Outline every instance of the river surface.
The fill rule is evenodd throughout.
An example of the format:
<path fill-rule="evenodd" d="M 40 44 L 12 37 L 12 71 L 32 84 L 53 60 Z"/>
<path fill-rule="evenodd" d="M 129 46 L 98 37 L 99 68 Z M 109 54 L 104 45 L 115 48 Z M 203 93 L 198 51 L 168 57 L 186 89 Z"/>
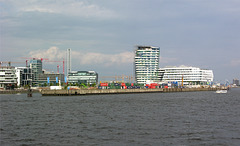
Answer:
<path fill-rule="evenodd" d="M 218 94 L 213 91 L 166 93 L 123 94 L 113 95 L 75 96 L 61 96 L 57 97 L 46 96 L 42 97 L 41 94 L 35 94 L 29 98 L 26 94 L 14 95 L 0 95 L 0 146 L 22 145 L 26 146 L 30 145 L 55 146 L 90 145 L 105 145 L 118 146 L 127 145 L 131 146 L 138 145 L 225 145 L 240 145 L 240 88 L 232 89 L 226 94 Z"/>

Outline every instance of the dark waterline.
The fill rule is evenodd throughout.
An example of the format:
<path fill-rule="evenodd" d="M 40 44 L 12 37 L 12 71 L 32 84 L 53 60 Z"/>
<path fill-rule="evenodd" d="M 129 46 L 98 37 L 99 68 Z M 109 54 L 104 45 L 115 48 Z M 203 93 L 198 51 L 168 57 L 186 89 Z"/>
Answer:
<path fill-rule="evenodd" d="M 165 93 L 134 94 L 88 96 L 48 97 L 43 97 L 39 94 L 34 94 L 32 98 L 28 98 L 26 94 L 16 95 L 0 95 L 0 99 L 1 103 L 0 108 L 0 145 L 74 145 L 240 145 L 240 89 L 232 89 L 226 94 L 217 94 L 212 91 L 203 92 Z"/>

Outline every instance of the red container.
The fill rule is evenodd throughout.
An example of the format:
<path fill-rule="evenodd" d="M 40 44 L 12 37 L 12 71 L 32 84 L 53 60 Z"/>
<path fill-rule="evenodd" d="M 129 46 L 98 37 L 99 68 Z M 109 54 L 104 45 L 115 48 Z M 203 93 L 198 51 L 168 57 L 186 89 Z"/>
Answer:
<path fill-rule="evenodd" d="M 126 86 L 125 83 L 121 83 L 121 86 Z"/>
<path fill-rule="evenodd" d="M 152 89 L 156 89 L 156 86 L 152 86 Z"/>
<path fill-rule="evenodd" d="M 151 83 L 150 86 L 158 86 L 158 84 L 156 83 Z"/>
<path fill-rule="evenodd" d="M 108 83 L 100 83 L 100 86 L 108 86 Z"/>

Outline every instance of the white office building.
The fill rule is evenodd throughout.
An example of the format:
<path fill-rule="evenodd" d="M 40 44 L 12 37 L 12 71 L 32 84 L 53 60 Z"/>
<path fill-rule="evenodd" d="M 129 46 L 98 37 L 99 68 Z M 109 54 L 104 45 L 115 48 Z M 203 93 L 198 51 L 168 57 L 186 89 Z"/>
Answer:
<path fill-rule="evenodd" d="M 68 73 L 68 83 L 76 84 L 80 84 L 79 85 L 81 84 L 90 85 L 96 84 L 94 85 L 98 84 L 98 73 L 94 71 L 72 71 Z"/>
<path fill-rule="evenodd" d="M 17 77 L 15 73 L 16 72 L 15 67 L 11 66 L 0 66 L 0 89 L 14 89 L 17 85 Z"/>
<path fill-rule="evenodd" d="M 158 74 L 159 68 L 159 63 L 160 49 L 159 47 L 145 46 L 137 46 L 137 48 L 135 51 L 134 66 L 135 64 L 135 78 L 137 83 L 142 84 L 146 84 L 159 82 L 160 79 Z"/>
<path fill-rule="evenodd" d="M 213 82 L 213 70 L 201 69 L 197 67 L 180 66 L 178 67 L 170 67 L 160 68 L 159 71 L 160 80 L 163 82 L 167 83 L 172 82 L 177 82 L 179 85 L 182 84 L 182 79 L 184 85 L 207 85 Z"/>
<path fill-rule="evenodd" d="M 16 71 L 17 81 L 17 85 L 20 86 L 30 86 L 32 85 L 32 81 L 33 75 L 32 70 L 28 67 L 15 67 Z"/>

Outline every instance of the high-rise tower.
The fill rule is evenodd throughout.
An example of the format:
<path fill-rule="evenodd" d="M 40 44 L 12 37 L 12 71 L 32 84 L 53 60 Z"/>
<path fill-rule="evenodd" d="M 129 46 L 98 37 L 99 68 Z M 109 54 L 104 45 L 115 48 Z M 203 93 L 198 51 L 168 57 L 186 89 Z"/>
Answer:
<path fill-rule="evenodd" d="M 158 74 L 159 64 L 160 49 L 159 47 L 145 46 L 137 46 L 137 48 L 135 51 L 135 74 L 136 82 L 142 84 L 155 83 L 160 81 Z"/>
<path fill-rule="evenodd" d="M 33 85 L 37 85 L 38 83 L 38 79 L 40 74 L 42 74 L 42 60 L 41 59 L 37 59 L 33 58 L 34 59 L 30 60 L 30 67 L 32 71 L 33 75 L 33 82 L 32 80 Z"/>

